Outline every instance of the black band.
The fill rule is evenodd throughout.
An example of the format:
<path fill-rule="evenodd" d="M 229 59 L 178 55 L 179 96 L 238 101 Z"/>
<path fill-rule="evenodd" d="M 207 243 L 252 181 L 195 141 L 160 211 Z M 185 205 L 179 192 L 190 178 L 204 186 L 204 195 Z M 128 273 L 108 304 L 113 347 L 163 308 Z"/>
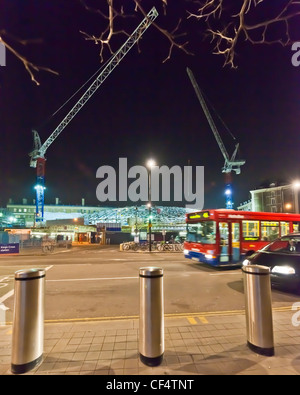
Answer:
<path fill-rule="evenodd" d="M 273 356 L 274 354 L 274 347 L 269 348 L 265 348 L 257 346 L 253 344 L 248 341 L 247 340 L 247 344 L 250 349 L 255 352 L 261 355 L 268 356 Z"/>
<path fill-rule="evenodd" d="M 41 363 L 43 358 L 43 354 L 41 354 L 38 358 L 32 361 L 25 364 L 11 364 L 11 370 L 13 374 L 20 374 L 25 373 L 31 370 L 37 366 Z"/>
<path fill-rule="evenodd" d="M 163 360 L 163 354 L 157 357 L 147 357 L 141 354 L 140 353 L 140 358 L 141 362 L 148 366 L 157 366 L 161 364 Z"/>
<path fill-rule="evenodd" d="M 163 274 L 153 275 L 140 275 L 142 274 L 138 275 L 143 278 L 158 278 L 163 277 Z"/>
<path fill-rule="evenodd" d="M 42 274 L 44 275 L 33 277 L 19 278 L 15 278 L 15 281 L 28 281 L 37 279 L 44 278 L 45 276 L 45 274 Z"/>
<path fill-rule="evenodd" d="M 263 276 L 266 275 L 270 275 L 270 272 L 263 272 L 265 273 L 259 272 L 251 272 L 245 271 L 243 268 L 242 271 L 246 274 L 255 275 L 259 275 Z"/>

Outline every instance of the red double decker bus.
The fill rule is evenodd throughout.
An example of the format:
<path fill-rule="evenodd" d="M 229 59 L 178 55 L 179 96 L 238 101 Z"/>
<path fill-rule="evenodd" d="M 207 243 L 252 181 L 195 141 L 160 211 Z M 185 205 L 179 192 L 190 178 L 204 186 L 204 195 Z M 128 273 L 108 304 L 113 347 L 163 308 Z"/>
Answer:
<path fill-rule="evenodd" d="M 300 214 L 276 213 L 239 211 L 228 209 L 216 209 L 212 210 L 205 210 L 193 213 L 186 214 L 187 234 L 186 240 L 184 243 L 184 254 L 186 258 L 193 259 L 197 261 L 215 266 L 230 266 L 241 265 L 243 259 L 268 244 L 276 238 L 299 230 Z"/>

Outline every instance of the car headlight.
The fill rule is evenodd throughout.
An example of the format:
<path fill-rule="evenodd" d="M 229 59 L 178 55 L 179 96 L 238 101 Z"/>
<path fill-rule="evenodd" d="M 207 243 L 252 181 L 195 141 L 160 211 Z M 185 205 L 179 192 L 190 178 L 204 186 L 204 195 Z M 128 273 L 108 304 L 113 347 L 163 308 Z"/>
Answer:
<path fill-rule="evenodd" d="M 273 273 L 283 274 L 288 275 L 295 274 L 295 269 L 293 267 L 289 266 L 274 266 L 272 270 L 270 271 Z"/>
<path fill-rule="evenodd" d="M 243 266 L 247 266 L 248 265 L 252 263 L 247 259 L 245 259 L 242 263 Z"/>

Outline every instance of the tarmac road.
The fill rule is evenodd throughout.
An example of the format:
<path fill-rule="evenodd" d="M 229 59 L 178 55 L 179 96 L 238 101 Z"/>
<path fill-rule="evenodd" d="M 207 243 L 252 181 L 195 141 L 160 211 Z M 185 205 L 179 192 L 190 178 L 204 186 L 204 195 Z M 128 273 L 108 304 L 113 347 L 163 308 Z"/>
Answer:
<path fill-rule="evenodd" d="M 139 268 L 146 266 L 158 266 L 164 269 L 164 296 L 165 314 L 172 316 L 191 316 L 196 315 L 205 321 L 205 315 L 218 311 L 239 311 L 244 309 L 243 279 L 240 269 L 221 270 L 198 264 L 183 257 L 182 253 L 132 252 L 121 252 L 117 246 L 104 246 L 86 246 L 74 247 L 70 250 L 56 251 L 52 254 L 42 254 L 38 251 L 33 251 L 15 256 L 0 256 L 0 321 L 8 323 L 12 321 L 14 276 L 15 271 L 24 268 L 34 268 L 41 267 L 46 269 L 45 322 L 105 319 L 137 317 L 139 313 Z M 272 290 L 273 307 L 287 307 L 299 300 L 300 296 Z"/>

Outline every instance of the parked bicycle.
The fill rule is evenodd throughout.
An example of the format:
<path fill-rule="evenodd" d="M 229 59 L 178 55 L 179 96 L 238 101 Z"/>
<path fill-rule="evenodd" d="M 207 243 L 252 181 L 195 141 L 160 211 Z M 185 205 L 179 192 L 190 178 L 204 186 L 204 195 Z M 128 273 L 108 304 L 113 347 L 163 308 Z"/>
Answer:
<path fill-rule="evenodd" d="M 153 241 L 151 244 L 151 251 L 170 251 L 168 252 L 175 251 L 183 251 L 183 243 L 178 242 L 170 243 L 161 242 Z M 148 251 L 149 249 L 149 241 L 145 241 L 140 243 L 132 242 L 128 242 L 122 243 L 122 250 L 126 251 L 131 250 L 136 251 L 140 250 L 141 251 Z"/>
<path fill-rule="evenodd" d="M 54 251 L 55 247 L 55 242 L 49 241 L 43 241 L 41 245 L 42 251 L 45 253 L 50 253 Z"/>

